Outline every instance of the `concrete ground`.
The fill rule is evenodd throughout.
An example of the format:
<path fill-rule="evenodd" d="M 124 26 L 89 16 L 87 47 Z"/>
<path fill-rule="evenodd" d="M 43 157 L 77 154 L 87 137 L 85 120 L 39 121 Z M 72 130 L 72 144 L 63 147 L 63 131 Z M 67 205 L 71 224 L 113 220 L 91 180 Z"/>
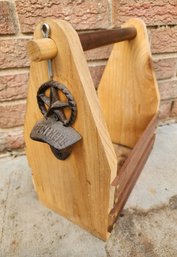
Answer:
<path fill-rule="evenodd" d="M 159 128 L 154 148 L 146 165 L 126 205 L 122 215 L 118 220 L 109 239 L 106 243 L 94 237 L 87 232 L 46 208 L 38 202 L 32 185 L 30 171 L 25 156 L 13 158 L 11 157 L 0 159 L 0 257 L 88 257 L 173 257 L 177 257 L 177 123 Z"/>

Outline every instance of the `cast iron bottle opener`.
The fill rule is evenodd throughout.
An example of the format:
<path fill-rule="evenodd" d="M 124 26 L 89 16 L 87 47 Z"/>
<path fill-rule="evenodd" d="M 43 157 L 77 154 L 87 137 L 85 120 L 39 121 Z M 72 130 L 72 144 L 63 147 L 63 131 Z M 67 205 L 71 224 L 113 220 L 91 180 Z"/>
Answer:
<path fill-rule="evenodd" d="M 39 108 L 44 117 L 45 118 L 37 122 L 31 132 L 30 136 L 33 140 L 45 143 L 49 145 L 54 155 L 60 160 L 64 160 L 70 155 L 72 150 L 72 146 L 76 143 L 81 140 L 81 136 L 75 129 L 71 127 L 75 120 L 77 115 L 77 106 L 75 101 L 72 95 L 66 86 L 53 80 L 51 60 L 48 60 L 48 71 L 50 80 L 41 85 L 37 93 L 37 100 Z M 44 23 L 42 27 L 42 31 L 45 37 L 49 37 L 50 29 L 48 24 Z M 66 102 L 60 100 L 61 94 L 63 94 L 67 100 Z M 64 109 L 68 109 L 69 114 L 65 115 Z M 47 92 L 49 95 L 48 97 Z"/>

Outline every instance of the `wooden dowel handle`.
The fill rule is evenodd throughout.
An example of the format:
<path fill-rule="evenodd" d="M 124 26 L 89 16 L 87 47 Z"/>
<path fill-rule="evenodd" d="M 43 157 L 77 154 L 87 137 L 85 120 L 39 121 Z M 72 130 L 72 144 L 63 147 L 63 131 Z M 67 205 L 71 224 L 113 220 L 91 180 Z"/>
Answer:
<path fill-rule="evenodd" d="M 79 34 L 79 37 L 84 51 L 92 49 L 110 44 L 127 40 L 130 40 L 136 37 L 137 32 L 135 28 L 133 27 L 129 27 L 127 28 L 120 28 L 108 30 L 104 30 Z M 50 59 L 54 58 L 57 54 L 57 47 L 55 43 L 52 39 L 48 38 L 45 38 L 41 39 L 35 40 L 28 42 L 27 47 L 28 53 L 32 61 L 38 62 L 39 61 Z"/>
<path fill-rule="evenodd" d="M 28 42 L 27 46 L 27 50 L 30 57 L 32 61 L 38 62 L 39 61 L 50 59 L 54 58 L 57 54 L 57 47 L 55 43 L 52 39 L 48 38 L 45 38 L 41 39 L 35 40 Z"/>
<path fill-rule="evenodd" d="M 107 45 L 110 44 L 127 40 L 130 40 L 136 37 L 137 32 L 136 28 L 132 27 L 128 27 L 126 28 L 120 28 L 107 30 L 95 31 L 96 32 L 80 33 L 79 36 L 80 40 L 84 51 Z"/>

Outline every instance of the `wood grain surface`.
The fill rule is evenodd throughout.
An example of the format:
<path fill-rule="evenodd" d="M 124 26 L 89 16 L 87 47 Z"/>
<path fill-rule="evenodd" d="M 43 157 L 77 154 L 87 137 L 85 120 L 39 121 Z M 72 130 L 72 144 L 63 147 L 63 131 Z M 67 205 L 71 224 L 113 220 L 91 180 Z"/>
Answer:
<path fill-rule="evenodd" d="M 155 130 L 157 126 L 158 118 L 158 114 L 156 114 L 152 119 L 145 130 L 133 149 L 131 151 L 127 157 L 122 165 L 118 168 L 117 175 L 111 184 L 111 185 L 115 187 L 115 192 L 114 205 L 112 209 L 109 214 L 109 231 L 112 229 L 113 225 L 117 218 L 120 212 L 124 206 L 142 170 L 148 158 L 154 143 L 155 139 Z"/>
<path fill-rule="evenodd" d="M 78 112 L 77 118 L 73 127 L 82 135 L 82 141 L 76 144 L 70 157 L 63 162 L 55 158 L 48 145 L 39 142 L 33 141 L 29 138 L 30 133 L 35 123 L 42 118 L 43 118 L 37 105 L 36 98 L 37 91 L 41 84 L 48 80 L 47 61 L 35 62 L 31 62 L 29 88 L 27 103 L 27 109 L 25 121 L 25 132 L 26 152 L 31 167 L 35 186 L 39 199 L 47 206 L 88 230 L 95 235 L 103 239 L 107 239 L 107 232 L 110 191 L 110 182 L 116 176 L 117 166 L 117 158 L 100 108 L 95 90 L 84 55 L 78 36 L 70 24 L 64 21 L 50 20 L 44 20 L 51 26 L 51 38 L 55 43 L 57 47 L 57 55 L 52 61 L 54 76 L 54 80 L 64 84 L 70 91 L 74 97 L 77 104 Z M 42 38 L 41 27 L 41 23 L 35 28 L 34 39 L 37 40 Z"/>
<path fill-rule="evenodd" d="M 142 20 L 138 19 L 132 19 L 123 25 L 123 27 L 129 27 L 134 26 L 137 30 L 137 35 L 134 39 L 114 44 L 114 46 L 103 75 L 98 90 L 98 95 L 101 106 L 112 141 L 115 143 L 130 147 L 134 147 L 134 146 L 150 121 L 159 108 L 159 95 L 157 87 L 157 84 L 151 63 L 151 56 L 146 27 Z"/>
<path fill-rule="evenodd" d="M 151 65 L 151 55 L 145 25 L 140 19 L 131 19 L 122 27 L 136 27 L 137 35 L 135 39 L 115 44 L 101 80 L 97 96 L 89 71 L 78 35 L 71 25 L 65 21 L 47 19 L 43 21 L 48 23 L 51 28 L 51 39 L 43 39 L 41 29 L 42 21 L 37 26 L 34 33 L 34 42 L 30 43 L 28 49 L 32 59 L 30 70 L 29 87 L 25 120 L 25 131 L 26 153 L 32 172 L 35 189 L 39 198 L 45 205 L 79 225 L 101 239 L 106 240 L 111 230 L 133 187 L 148 157 L 154 142 L 154 132 L 157 120 L 157 113 L 159 105 L 159 95 L 155 77 Z M 65 85 L 72 94 L 77 104 L 78 112 L 77 118 L 73 126 L 82 136 L 82 140 L 74 146 L 71 156 L 64 161 L 59 160 L 52 154 L 49 145 L 31 140 L 29 136 L 32 129 L 36 122 L 43 118 L 36 101 L 36 95 L 40 85 L 48 80 L 47 59 L 53 56 L 52 65 L 54 80 Z M 51 46 L 52 48 L 48 53 L 47 48 Z M 46 40 L 42 47 L 40 43 Z"/>

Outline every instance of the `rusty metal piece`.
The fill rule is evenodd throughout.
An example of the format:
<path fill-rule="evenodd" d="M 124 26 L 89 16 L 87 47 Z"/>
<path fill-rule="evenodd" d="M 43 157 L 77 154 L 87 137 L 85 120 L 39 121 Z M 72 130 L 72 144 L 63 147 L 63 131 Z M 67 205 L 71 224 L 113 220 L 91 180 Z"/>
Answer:
<path fill-rule="evenodd" d="M 62 121 L 65 126 L 71 126 L 74 122 L 76 118 L 77 114 L 77 107 L 73 97 L 69 90 L 62 84 L 52 80 L 42 84 L 37 93 L 37 97 L 38 105 L 41 111 L 45 118 L 50 117 L 51 115 L 55 116 L 55 120 L 59 120 Z M 69 102 L 61 102 L 59 98 L 59 91 L 61 91 L 66 97 L 68 101 Z M 66 119 L 64 112 L 64 108 L 69 108 L 71 111 L 70 117 Z M 50 96 L 49 98 L 46 94 L 46 90 L 50 89 Z M 46 106 L 48 106 L 48 110 L 47 108 Z"/>
<path fill-rule="evenodd" d="M 107 30 L 103 30 L 91 32 L 83 33 L 78 34 L 84 51 L 107 45 L 122 41 L 134 39 L 136 37 L 137 33 L 137 32 L 136 28 L 132 27 L 129 27 L 125 28 L 119 28 Z"/>
<path fill-rule="evenodd" d="M 77 107 L 73 97 L 68 89 L 62 84 L 52 80 L 41 85 L 37 93 L 37 99 L 38 105 L 41 111 L 45 118 L 45 119 L 38 121 L 34 127 L 30 135 L 31 139 L 48 144 L 56 157 L 61 160 L 64 160 L 71 154 L 72 146 L 76 143 L 82 139 L 80 135 L 74 128 L 70 127 L 74 122 L 76 118 L 77 112 Z M 61 102 L 59 95 L 60 90 L 65 96 L 68 102 Z M 70 109 L 71 113 L 69 118 L 66 117 L 64 110 L 65 108 Z M 46 96 L 46 92 L 49 88 L 50 92 L 50 96 Z"/>
<path fill-rule="evenodd" d="M 37 122 L 32 131 L 30 135 L 31 139 L 41 142 L 46 143 L 51 147 L 52 151 L 55 155 L 58 158 L 62 160 L 66 159 L 70 154 L 71 152 L 71 146 L 81 140 L 81 136 L 80 135 L 76 130 L 71 127 L 65 127 L 61 121 L 56 121 L 52 118 L 48 118 L 47 120 L 44 119 Z"/>

